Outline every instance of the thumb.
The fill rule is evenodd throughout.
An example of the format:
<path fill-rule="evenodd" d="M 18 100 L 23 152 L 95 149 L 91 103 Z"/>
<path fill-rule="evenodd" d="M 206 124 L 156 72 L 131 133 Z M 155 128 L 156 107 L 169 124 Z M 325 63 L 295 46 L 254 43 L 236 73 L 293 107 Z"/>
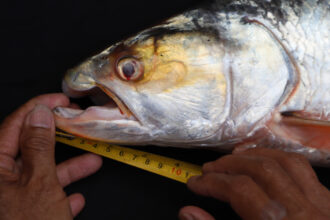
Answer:
<path fill-rule="evenodd" d="M 31 177 L 36 175 L 39 176 L 46 176 L 53 177 L 52 173 L 56 173 L 56 168 L 54 152 L 55 140 L 55 125 L 53 115 L 51 111 L 46 106 L 42 105 L 38 105 L 26 116 L 22 132 L 20 138 L 20 145 L 21 155 L 23 166 L 23 173 Z"/>

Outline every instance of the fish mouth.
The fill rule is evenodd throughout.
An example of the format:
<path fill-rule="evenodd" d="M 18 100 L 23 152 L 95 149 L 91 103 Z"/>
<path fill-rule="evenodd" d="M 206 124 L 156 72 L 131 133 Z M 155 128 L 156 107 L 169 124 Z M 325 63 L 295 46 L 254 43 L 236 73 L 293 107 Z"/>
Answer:
<path fill-rule="evenodd" d="M 133 113 L 122 100 L 121 98 L 108 88 L 99 83 L 95 83 L 95 86 L 86 90 L 81 91 L 70 88 L 64 80 L 62 85 L 64 93 L 70 97 L 75 98 L 89 97 L 94 105 L 88 106 L 84 109 L 67 107 L 57 107 L 53 110 L 55 117 L 56 126 L 60 129 L 75 135 L 87 137 L 71 128 L 78 125 L 82 126 L 92 122 L 106 122 L 113 123 L 120 122 L 129 121 L 141 124 L 140 123 Z"/>
<path fill-rule="evenodd" d="M 111 104 L 112 103 L 114 102 L 117 106 L 117 107 L 121 114 L 126 116 L 126 117 L 130 118 L 132 116 L 136 121 L 136 118 L 132 112 L 127 106 L 120 98 L 121 97 L 116 96 L 114 92 L 112 92 L 112 91 L 101 84 L 96 83 L 97 88 L 99 88 L 112 100 L 109 100 Z M 106 105 L 108 104 L 109 107 L 109 102 L 107 102 Z M 97 97 L 99 97 L 98 95 Z"/>

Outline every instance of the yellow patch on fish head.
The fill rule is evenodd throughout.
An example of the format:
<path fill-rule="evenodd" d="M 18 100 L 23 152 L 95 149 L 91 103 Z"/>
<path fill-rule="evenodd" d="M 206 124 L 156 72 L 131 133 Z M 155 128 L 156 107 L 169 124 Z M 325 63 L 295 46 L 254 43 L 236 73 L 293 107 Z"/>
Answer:
<path fill-rule="evenodd" d="M 227 92 L 229 79 L 227 74 L 228 68 L 224 63 L 228 63 L 223 47 L 217 35 L 207 32 L 172 30 L 167 28 L 160 30 L 150 29 L 131 38 L 116 44 L 78 66 L 68 73 L 64 83 L 64 88 L 69 94 L 89 95 L 97 102 L 101 103 L 102 107 L 88 108 L 77 121 L 71 123 L 64 121 L 62 127 L 81 125 L 90 136 L 97 134 L 102 140 L 121 141 L 120 143 L 137 143 L 156 139 L 163 143 L 171 142 L 199 140 L 210 137 L 218 132 L 220 127 L 228 115 L 228 108 L 226 107 L 229 102 Z M 71 117 L 77 111 L 63 110 L 65 118 Z"/>
<path fill-rule="evenodd" d="M 222 66 L 221 62 L 222 56 L 218 42 L 210 36 L 201 34 L 197 32 L 179 33 L 165 35 L 158 37 L 152 36 L 142 41 L 138 41 L 134 44 L 120 52 L 115 54 L 117 60 L 127 57 L 135 57 L 143 68 L 143 72 L 139 78 L 131 81 L 120 78 L 138 91 L 152 93 L 166 93 L 187 86 L 191 86 L 195 84 L 211 80 L 217 80 L 222 91 L 225 91 L 225 79 L 221 72 Z"/>

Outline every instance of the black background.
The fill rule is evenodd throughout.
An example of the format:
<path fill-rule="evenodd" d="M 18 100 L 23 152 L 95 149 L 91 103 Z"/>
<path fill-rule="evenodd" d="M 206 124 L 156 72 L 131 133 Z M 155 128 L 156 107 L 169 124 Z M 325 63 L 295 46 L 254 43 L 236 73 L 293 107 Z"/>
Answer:
<path fill-rule="evenodd" d="M 200 1 L 194 0 L 136 1 L 128 0 L 120 1 L 56 0 L 22 1 L 1 2 L 1 36 L 2 52 L 0 79 L 0 92 L 2 99 L 0 110 L 0 120 L 22 104 L 36 95 L 61 91 L 61 79 L 66 70 L 74 66 L 86 58 L 99 52 L 113 43 L 194 5 Z M 217 218 L 234 219 L 238 218 L 227 204 L 208 198 L 196 196 L 187 189 L 185 185 L 108 159 L 104 159 L 104 165 L 98 173 L 71 185 L 65 189 L 68 194 L 75 192 L 82 192 L 86 198 L 86 207 L 77 219 L 153 219 L 176 219 L 179 209 L 185 205 L 197 205 L 207 210 Z M 196 150 L 186 150 L 167 148 L 144 147 L 140 149 L 192 162 L 198 164 L 218 158 L 221 155 L 215 152 Z M 56 160 L 59 162 L 84 152 L 61 144 L 56 144 Z M 321 181 L 329 188 L 330 184 L 330 177 L 327 177 L 328 169 L 318 168 L 317 172 Z"/>

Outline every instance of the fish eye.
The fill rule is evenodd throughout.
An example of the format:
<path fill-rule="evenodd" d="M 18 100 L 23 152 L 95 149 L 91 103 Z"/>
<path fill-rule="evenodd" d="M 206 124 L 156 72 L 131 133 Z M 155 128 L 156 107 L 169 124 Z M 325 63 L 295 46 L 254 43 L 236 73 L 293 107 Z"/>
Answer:
<path fill-rule="evenodd" d="M 143 70 L 144 71 L 142 63 L 138 60 L 134 58 L 128 57 L 120 59 L 117 65 L 117 72 L 122 79 L 127 81 L 136 80 L 140 78 L 143 74 Z"/>

